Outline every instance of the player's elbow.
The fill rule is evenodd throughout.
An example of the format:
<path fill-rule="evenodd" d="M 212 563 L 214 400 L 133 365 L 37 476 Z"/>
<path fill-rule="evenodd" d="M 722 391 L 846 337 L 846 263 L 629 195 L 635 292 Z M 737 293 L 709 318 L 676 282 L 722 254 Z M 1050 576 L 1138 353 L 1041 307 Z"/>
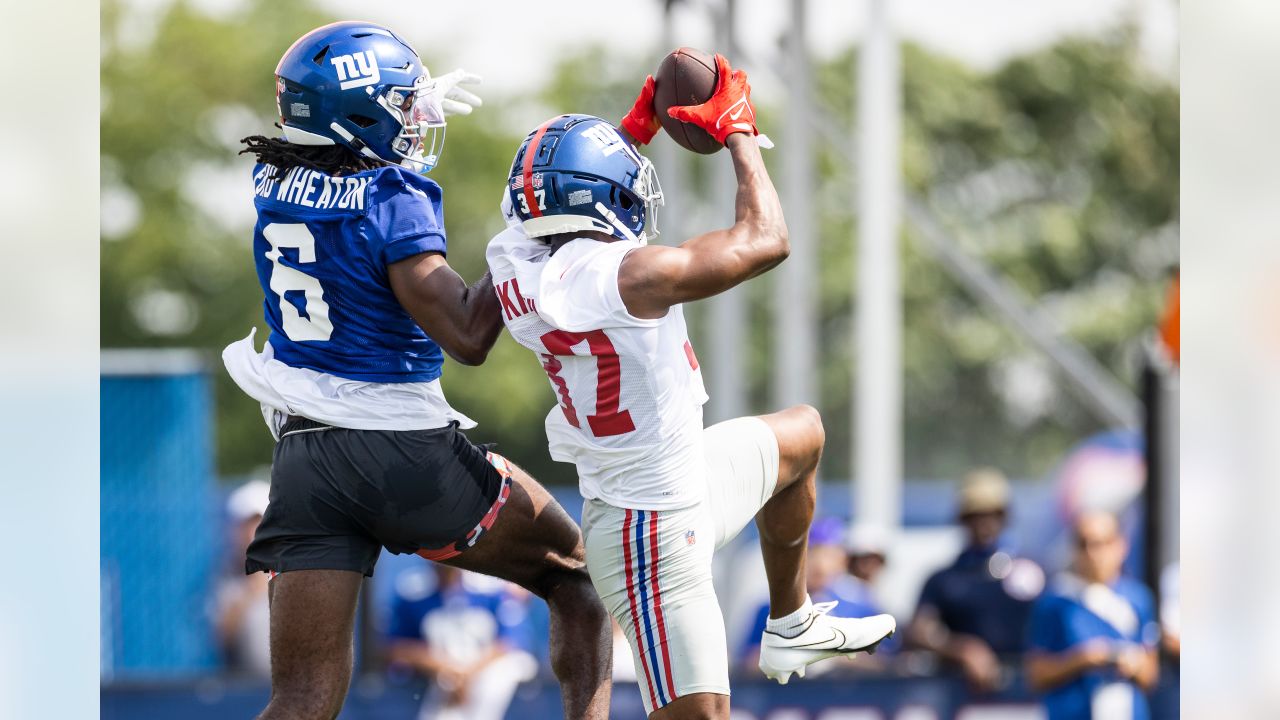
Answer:
<path fill-rule="evenodd" d="M 486 360 L 493 343 L 485 343 L 475 339 L 464 339 L 452 343 L 448 346 L 442 346 L 451 358 L 460 364 L 468 366 L 477 366 L 483 364 Z"/>
<path fill-rule="evenodd" d="M 773 241 L 776 263 L 780 263 L 788 258 L 791 250 L 788 228 L 784 224 L 780 224 L 774 233 L 774 237 Z"/>
<path fill-rule="evenodd" d="M 759 259 L 758 267 L 760 271 L 768 270 L 778 265 L 789 257 L 791 247 L 787 228 L 782 222 L 762 228 L 758 235 Z"/>
<path fill-rule="evenodd" d="M 465 349 L 461 348 L 449 354 L 458 362 L 463 365 L 470 366 L 477 366 L 483 364 L 486 360 L 489 353 L 489 348 L 476 345 L 465 347 Z"/>

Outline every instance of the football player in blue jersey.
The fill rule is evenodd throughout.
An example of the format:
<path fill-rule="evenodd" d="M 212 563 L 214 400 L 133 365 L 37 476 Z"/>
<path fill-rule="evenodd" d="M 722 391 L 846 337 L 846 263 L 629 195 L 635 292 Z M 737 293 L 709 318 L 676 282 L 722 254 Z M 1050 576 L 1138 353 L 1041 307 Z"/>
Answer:
<path fill-rule="evenodd" d="M 270 572 L 272 696 L 261 718 L 334 718 L 343 706 L 352 668 L 353 623 L 359 590 L 383 547 L 513 581 L 547 600 L 551 616 L 553 669 L 561 682 L 566 718 L 605 718 L 610 700 L 611 646 L 607 616 L 585 570 L 581 531 L 541 485 L 507 460 L 472 444 L 460 431 L 475 423 L 449 406 L 439 385 L 443 352 L 466 364 L 482 363 L 503 325 L 489 274 L 470 287 L 447 265 L 441 187 L 422 175 L 438 161 L 448 111 L 467 112 L 480 101 L 457 85 L 479 79 L 458 71 L 432 80 L 413 48 L 384 26 L 344 21 L 308 32 L 285 53 L 275 72 L 282 138 L 246 137 L 247 151 L 256 156 L 254 253 L 270 335 L 259 353 L 252 334 L 223 351 L 224 363 L 236 383 L 259 403 L 276 439 L 269 505 L 247 553 L 246 572 Z"/>

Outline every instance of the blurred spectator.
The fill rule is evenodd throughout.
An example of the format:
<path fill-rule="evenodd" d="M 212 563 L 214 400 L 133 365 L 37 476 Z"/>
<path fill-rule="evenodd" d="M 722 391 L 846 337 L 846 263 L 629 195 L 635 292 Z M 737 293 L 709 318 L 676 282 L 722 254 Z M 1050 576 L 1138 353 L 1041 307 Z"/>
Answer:
<path fill-rule="evenodd" d="M 245 552 L 268 505 L 270 484 L 262 480 L 252 480 L 239 487 L 228 496 L 227 511 L 231 525 L 228 562 L 216 585 L 214 624 L 226 671 L 233 675 L 265 679 L 270 678 L 268 585 L 269 577 L 266 573 L 245 574 Z"/>
<path fill-rule="evenodd" d="M 884 533 L 880 528 L 864 525 L 851 528 L 845 543 L 846 556 L 845 561 L 846 572 L 834 581 L 832 590 L 835 595 L 856 609 L 856 616 L 866 616 L 884 613 L 882 607 L 875 595 L 874 587 L 877 579 L 885 567 L 887 559 L 887 543 Z"/>
<path fill-rule="evenodd" d="M 831 593 L 842 601 L 845 607 L 850 608 L 855 616 L 869 616 L 886 612 L 876 594 L 876 582 L 887 564 L 887 538 L 882 528 L 866 525 L 851 527 L 845 539 L 845 571 L 832 584 Z M 856 664 L 848 665 L 849 669 L 876 671 L 886 670 L 888 657 L 898 653 L 902 644 L 902 635 L 898 633 L 880 643 L 875 656 L 859 656 Z"/>
<path fill-rule="evenodd" d="M 1159 633 L 1149 589 L 1119 574 L 1129 549 L 1114 515 L 1095 511 L 1082 515 L 1075 523 L 1076 550 L 1072 570 L 1056 578 L 1049 591 L 1035 603 L 1029 627 L 1031 649 L 1026 660 L 1027 681 L 1033 689 L 1045 693 L 1044 702 L 1049 720 L 1145 720 L 1151 716 L 1144 693 L 1151 690 L 1157 681 L 1158 663 L 1155 647 Z"/>
<path fill-rule="evenodd" d="M 958 666 L 974 691 L 989 692 L 1005 686 L 1011 676 L 1015 657 L 1025 649 L 1024 631 L 1032 602 L 1044 587 L 1044 572 L 1031 560 L 1017 557 L 1000 542 L 1009 513 L 1010 486 L 998 470 L 985 468 L 972 471 L 963 479 L 959 495 L 958 517 L 966 532 L 966 545 L 952 565 L 933 574 L 925 583 L 907 638 L 913 644 L 936 653 L 942 658 Z"/>
<path fill-rule="evenodd" d="M 420 720 L 502 720 L 518 685 L 536 676 L 537 662 L 525 646 L 529 642 L 527 598 L 511 594 L 504 585 L 446 565 L 436 564 L 404 572 L 396 579 L 396 593 L 391 607 L 388 646 L 390 660 L 430 678 L 434 688 L 425 695 Z"/>
<path fill-rule="evenodd" d="M 836 602 L 832 613 L 839 616 L 854 617 L 875 614 L 880 611 L 870 609 L 864 602 L 867 597 L 857 586 L 850 589 L 846 572 L 846 556 L 843 544 L 843 523 L 835 518 L 825 518 L 815 521 L 810 531 L 806 563 L 806 578 L 809 594 L 813 603 Z M 761 639 L 770 612 L 767 598 L 757 611 L 755 620 L 742 646 L 741 666 L 744 672 L 756 673 Z M 823 674 L 839 666 L 828 661 L 810 666 L 808 675 Z"/>

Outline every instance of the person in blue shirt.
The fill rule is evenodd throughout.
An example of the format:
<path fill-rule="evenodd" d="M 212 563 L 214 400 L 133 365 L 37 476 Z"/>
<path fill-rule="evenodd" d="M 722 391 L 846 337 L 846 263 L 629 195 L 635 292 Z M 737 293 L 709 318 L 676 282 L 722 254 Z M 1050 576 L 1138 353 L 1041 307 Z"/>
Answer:
<path fill-rule="evenodd" d="M 1018 660 L 1025 647 L 1024 627 L 1033 601 L 1044 587 L 1044 573 L 1036 563 L 1016 555 L 1001 543 L 1010 507 L 1010 484 L 999 471 L 987 468 L 970 471 L 961 482 L 958 517 L 966 532 L 966 546 L 951 565 L 934 573 L 925 583 L 907 636 L 908 643 L 932 651 L 960 670 L 974 692 L 989 692 L 1004 686 L 1012 676 L 1012 664 Z"/>
<path fill-rule="evenodd" d="M 483 363 L 503 324 L 490 275 L 469 286 L 448 265 L 442 188 L 424 175 L 440 158 L 446 112 L 467 112 L 480 101 L 457 86 L 475 77 L 459 71 L 432 79 L 413 48 L 392 30 L 367 22 L 338 22 L 307 33 L 286 51 L 274 73 L 282 137 L 250 136 L 245 151 L 254 155 L 253 200 L 257 212 L 252 251 L 264 297 L 267 343 L 259 352 L 253 334 L 225 348 L 224 365 L 241 389 L 258 401 L 276 442 L 268 507 L 246 552 L 245 573 L 269 573 L 271 700 L 259 718 L 334 718 L 343 706 L 352 671 L 353 621 L 363 576 L 371 575 L 382 548 L 510 580 L 547 601 L 553 630 L 552 655 L 567 718 L 605 718 L 610 699 L 609 623 L 587 573 L 580 529 L 541 485 L 505 458 L 473 443 L 461 432 L 476 424 L 447 403 L 439 382 L 445 353 L 466 365 Z"/>
<path fill-rule="evenodd" d="M 1035 603 L 1027 629 L 1030 647 L 1024 663 L 1029 686 L 1042 694 L 1048 720 L 1147 720 L 1150 716 L 1146 695 L 1157 683 L 1159 630 L 1151 592 L 1140 583 L 1120 574 L 1129 549 L 1114 514 L 1091 512 L 1079 516 L 1074 526 L 1076 548 L 1072 570 L 1056 578 L 1044 595 Z"/>
<path fill-rule="evenodd" d="M 527 644 L 529 639 L 527 599 L 508 591 L 507 584 L 441 564 L 404 571 L 397 577 L 387 630 L 388 652 L 391 662 L 431 678 L 434 691 L 426 694 L 420 719 L 502 720 L 519 683 L 534 678 L 538 666 Z"/>

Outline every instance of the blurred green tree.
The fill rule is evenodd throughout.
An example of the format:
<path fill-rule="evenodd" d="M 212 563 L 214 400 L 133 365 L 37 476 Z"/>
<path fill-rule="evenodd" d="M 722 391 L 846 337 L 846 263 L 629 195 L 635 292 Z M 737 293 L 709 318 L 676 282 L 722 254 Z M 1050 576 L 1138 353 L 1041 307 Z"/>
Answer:
<path fill-rule="evenodd" d="M 1071 39 L 983 73 L 909 45 L 904 50 L 904 172 L 909 187 L 962 236 L 967 250 L 982 257 L 1043 303 L 1070 333 L 1127 383 L 1133 378 L 1134 347 L 1156 312 L 1164 269 L 1176 259 L 1178 168 L 1178 90 L 1142 69 L 1129 33 L 1099 38 Z M 230 476 L 268 463 L 271 441 L 253 404 L 222 373 L 216 351 L 261 324 L 261 295 L 249 255 L 252 214 L 249 158 L 237 155 L 241 136 L 271 131 L 275 113 L 271 69 L 295 37 L 331 18 L 303 0 L 252 3 L 225 17 L 210 17 L 179 1 L 140 23 L 131 4 L 107 0 L 102 5 L 102 346 L 208 348 L 217 390 L 218 468 Z M 907 474 L 949 477 L 976 463 L 994 463 L 1017 475 L 1041 474 L 1076 440 L 1100 428 L 1046 364 L 961 289 L 908 239 L 903 245 Z M 649 61 L 591 47 L 556 64 L 545 87 L 525 97 L 487 97 L 482 112 L 451 124 L 442 163 L 432 175 L 445 189 L 451 264 L 468 280 L 483 272 L 483 245 L 502 226 L 496 210 L 500 185 L 525 127 L 556 111 L 579 111 L 617 118 L 627 107 Z M 829 424 L 824 476 L 845 477 L 849 471 L 850 327 L 855 232 L 851 206 L 853 169 L 836 150 L 818 143 L 822 367 L 820 407 Z M 573 482 L 571 469 L 548 459 L 541 421 L 555 400 L 535 359 L 504 335 L 483 368 L 448 365 L 443 383 L 452 404 L 482 423 L 474 439 L 501 441 L 502 449 L 549 483 Z M 817 67 L 819 91 L 836 124 L 852 124 L 854 52 Z M 763 412 L 771 338 L 765 322 L 753 323 L 750 397 Z M 754 315 L 767 313 L 768 276 L 748 289 Z M 712 159 L 680 155 L 697 180 Z M 767 120 L 780 99 L 756 97 Z M 690 192 L 703 197 L 708 183 L 697 181 Z"/>
<path fill-rule="evenodd" d="M 907 188 L 948 225 L 967 251 L 1001 272 L 1130 388 L 1137 377 L 1137 349 L 1157 314 L 1166 273 L 1177 260 L 1179 93 L 1167 80 L 1146 70 L 1138 57 L 1133 33 L 1124 27 L 1102 37 L 1068 39 L 984 74 L 910 44 L 903 49 L 903 167 Z M 915 477 L 954 477 L 974 464 L 994 464 L 1018 476 L 1041 476 L 1078 440 L 1105 427 L 1087 411 L 1052 365 L 965 293 L 912 239 L 906 225 L 903 252 L 905 414 L 905 473 Z M 826 339 L 821 398 L 829 437 L 824 473 L 843 478 L 850 470 L 850 325 L 855 229 L 850 200 L 854 176 L 843 155 L 828 151 L 818 158 L 825 187 L 820 198 L 822 315 Z M 855 52 L 819 68 L 819 88 L 833 114 L 849 126 L 853 121 Z"/>

